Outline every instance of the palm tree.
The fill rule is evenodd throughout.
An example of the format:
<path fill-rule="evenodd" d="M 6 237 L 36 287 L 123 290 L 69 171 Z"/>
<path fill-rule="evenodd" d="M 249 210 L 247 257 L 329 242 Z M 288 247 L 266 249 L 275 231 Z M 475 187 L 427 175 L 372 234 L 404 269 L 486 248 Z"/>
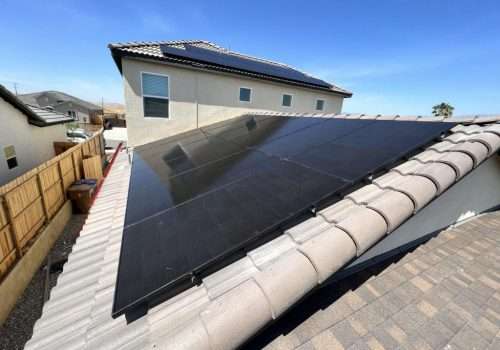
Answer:
<path fill-rule="evenodd" d="M 447 103 L 443 102 L 441 103 L 436 105 L 432 107 L 432 114 L 435 116 L 443 116 L 446 118 L 451 117 L 453 114 L 454 107 Z"/>

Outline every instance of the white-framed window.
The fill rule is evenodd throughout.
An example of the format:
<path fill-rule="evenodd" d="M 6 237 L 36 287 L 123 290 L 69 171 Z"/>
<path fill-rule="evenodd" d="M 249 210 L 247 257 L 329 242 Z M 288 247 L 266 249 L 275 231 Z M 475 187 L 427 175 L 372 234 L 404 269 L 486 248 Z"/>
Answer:
<path fill-rule="evenodd" d="M 9 169 L 13 169 L 17 167 L 18 165 L 15 148 L 13 145 L 9 145 L 9 146 L 4 147 L 4 156 L 5 156 L 8 168 Z"/>
<path fill-rule="evenodd" d="M 321 99 L 317 99 L 316 102 L 316 110 L 321 111 L 325 110 L 324 109 L 325 101 Z"/>
<path fill-rule="evenodd" d="M 290 107 L 292 106 L 292 102 L 293 96 L 290 94 L 283 94 L 282 97 L 282 106 L 285 107 Z"/>
<path fill-rule="evenodd" d="M 143 103 L 144 117 L 160 118 L 164 118 L 168 119 L 170 117 L 169 108 L 169 77 L 166 75 L 142 72 L 141 75 L 141 79 Z"/>
<path fill-rule="evenodd" d="M 244 87 L 240 87 L 239 94 L 239 101 L 242 102 L 251 102 L 252 89 L 250 88 Z"/>

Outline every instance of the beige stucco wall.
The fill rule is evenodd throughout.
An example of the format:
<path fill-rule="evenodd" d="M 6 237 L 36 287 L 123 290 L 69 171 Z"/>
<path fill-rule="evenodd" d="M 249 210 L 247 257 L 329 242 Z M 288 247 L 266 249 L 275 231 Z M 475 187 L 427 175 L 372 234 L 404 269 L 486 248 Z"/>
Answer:
<path fill-rule="evenodd" d="M 64 124 L 42 127 L 30 125 L 27 118 L 24 114 L 0 97 L 0 185 L 5 183 L 33 168 L 54 156 L 54 152 L 53 141 L 66 141 L 66 128 Z M 9 170 L 8 168 L 4 153 L 4 146 L 14 145 L 17 157 L 18 167 Z"/>
<path fill-rule="evenodd" d="M 248 78 L 242 78 L 232 75 L 193 70 L 169 65 L 149 62 L 133 59 L 123 59 L 122 61 L 127 120 L 128 140 L 130 146 L 135 146 L 173 135 L 191 129 L 234 117 L 248 112 L 265 111 L 287 111 L 295 113 L 311 113 L 315 111 L 316 98 L 325 100 L 324 113 L 339 113 L 342 108 L 343 97 L 309 89 Z M 170 119 L 154 118 L 144 118 L 141 88 L 141 72 L 146 72 L 162 74 L 169 76 L 170 92 Z M 247 87 L 252 89 L 252 97 L 250 103 L 239 102 L 239 87 Z M 281 106 L 283 94 L 292 94 L 292 107 L 285 107 Z"/>

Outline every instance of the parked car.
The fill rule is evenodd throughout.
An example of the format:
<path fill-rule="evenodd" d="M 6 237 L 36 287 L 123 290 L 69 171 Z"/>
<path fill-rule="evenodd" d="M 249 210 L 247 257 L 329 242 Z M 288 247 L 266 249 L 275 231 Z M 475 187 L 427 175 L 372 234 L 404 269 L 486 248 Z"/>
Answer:
<path fill-rule="evenodd" d="M 86 132 L 82 129 L 69 129 L 66 134 L 69 141 L 79 143 L 85 142 L 87 140 L 92 136 Z"/>

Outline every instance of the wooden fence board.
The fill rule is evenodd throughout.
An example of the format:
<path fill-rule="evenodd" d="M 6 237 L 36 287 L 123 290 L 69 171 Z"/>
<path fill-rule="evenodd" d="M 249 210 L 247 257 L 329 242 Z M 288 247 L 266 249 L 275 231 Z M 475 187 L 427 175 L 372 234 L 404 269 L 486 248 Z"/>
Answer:
<path fill-rule="evenodd" d="M 18 215 L 29 205 L 41 195 L 38 190 L 36 177 L 33 177 L 24 183 L 20 185 L 5 195 L 5 199 L 9 208 L 10 208 L 12 217 L 16 217 Z"/>
<path fill-rule="evenodd" d="M 16 239 L 19 243 L 19 245 L 22 249 L 30 239 L 33 238 L 39 228 L 42 227 L 45 219 L 45 215 L 42 207 L 41 198 L 33 203 L 28 207 L 19 215 L 13 219 L 13 225 L 15 229 Z"/>
<path fill-rule="evenodd" d="M 98 154 L 96 156 L 89 158 L 83 160 L 84 174 L 85 178 L 90 179 L 95 179 L 99 180 L 103 177 L 102 170 L 102 165 L 101 158 Z"/>
<path fill-rule="evenodd" d="M 0 278 L 7 273 L 12 265 L 23 255 L 23 251 L 29 250 L 30 243 L 37 235 L 40 229 L 47 222 L 57 213 L 66 200 L 65 194 L 68 187 L 75 181 L 81 179 L 84 173 L 87 177 L 102 179 L 102 166 L 101 157 L 103 150 L 102 131 L 84 143 L 70 148 L 48 161 L 0 187 Z"/>

